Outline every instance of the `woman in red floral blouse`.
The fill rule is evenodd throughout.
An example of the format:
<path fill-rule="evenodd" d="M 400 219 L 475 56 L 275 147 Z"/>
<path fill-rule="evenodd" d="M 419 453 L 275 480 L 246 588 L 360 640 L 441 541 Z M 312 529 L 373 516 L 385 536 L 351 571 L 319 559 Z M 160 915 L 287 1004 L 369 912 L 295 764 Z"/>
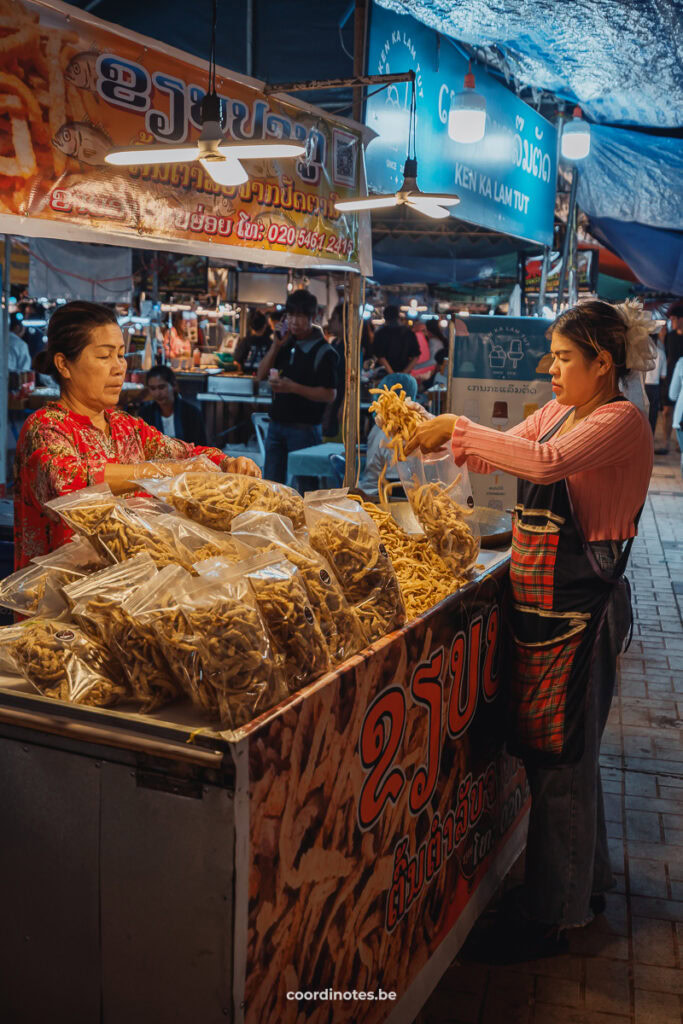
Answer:
<path fill-rule="evenodd" d="M 260 469 L 248 458 L 232 458 L 215 448 L 196 446 L 168 437 L 141 420 L 115 408 L 126 373 L 123 339 L 114 313 L 106 307 L 88 302 L 72 302 L 55 311 L 48 325 L 48 346 L 36 359 L 36 370 L 51 374 L 60 386 L 60 399 L 33 413 L 25 422 L 18 441 L 15 466 L 15 568 L 22 568 L 35 556 L 55 549 L 69 539 L 73 533 L 43 510 L 44 503 L 61 494 L 101 482 L 107 483 L 115 494 L 131 491 L 131 481 L 159 474 L 152 463 L 157 460 L 186 460 L 203 453 L 223 470 L 260 476 Z"/>

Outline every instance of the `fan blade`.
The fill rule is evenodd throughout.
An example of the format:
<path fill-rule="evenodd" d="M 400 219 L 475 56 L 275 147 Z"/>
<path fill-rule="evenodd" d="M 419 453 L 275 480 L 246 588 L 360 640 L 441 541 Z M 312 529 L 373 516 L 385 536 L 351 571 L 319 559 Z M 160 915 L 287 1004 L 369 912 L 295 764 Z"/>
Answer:
<path fill-rule="evenodd" d="M 357 211 L 359 212 L 373 209 L 388 208 L 398 205 L 399 201 L 397 195 L 386 195 L 384 196 L 377 196 L 359 197 L 355 199 L 341 201 L 335 204 L 336 210 L 352 212 Z"/>
<path fill-rule="evenodd" d="M 417 192 L 411 197 L 420 200 L 425 200 L 436 203 L 441 206 L 446 207 L 457 205 L 461 201 L 459 196 L 455 194 L 446 194 Z"/>
<path fill-rule="evenodd" d="M 295 157 L 305 153 L 304 145 L 276 140 L 264 140 L 260 142 L 235 143 L 226 141 L 219 145 L 218 152 L 230 157 L 240 160 L 245 159 L 275 159 Z"/>
<path fill-rule="evenodd" d="M 450 216 L 449 211 L 443 207 L 432 201 L 425 201 L 419 198 L 408 197 L 405 201 L 410 208 L 433 219 L 445 219 Z"/>
<path fill-rule="evenodd" d="M 199 147 L 195 144 L 172 146 L 135 147 L 128 149 L 115 149 L 106 154 L 105 161 L 109 164 L 117 166 L 146 165 L 151 165 L 167 163 L 180 163 L 195 160 L 199 154 Z"/>
<path fill-rule="evenodd" d="M 222 160 L 210 159 L 200 159 L 199 162 L 212 179 L 218 184 L 229 186 L 240 185 L 248 180 L 248 175 L 239 161 L 233 158 L 227 158 Z"/>

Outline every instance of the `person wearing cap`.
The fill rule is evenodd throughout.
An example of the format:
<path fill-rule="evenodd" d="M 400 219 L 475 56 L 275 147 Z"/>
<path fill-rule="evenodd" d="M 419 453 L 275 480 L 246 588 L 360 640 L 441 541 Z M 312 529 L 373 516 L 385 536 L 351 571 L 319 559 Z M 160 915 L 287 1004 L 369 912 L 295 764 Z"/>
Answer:
<path fill-rule="evenodd" d="M 319 328 L 312 323 L 318 309 L 315 295 L 303 289 L 290 293 L 286 304 L 287 332 L 281 337 L 275 331 L 269 349 L 259 365 L 256 376 L 258 380 L 269 380 L 273 395 L 266 444 L 264 478 L 283 483 L 287 481 L 287 462 L 289 452 L 321 444 L 322 438 L 322 422 L 326 406 L 335 400 L 337 383 L 337 355 Z M 315 481 L 301 479 L 301 486 L 315 486 Z"/>

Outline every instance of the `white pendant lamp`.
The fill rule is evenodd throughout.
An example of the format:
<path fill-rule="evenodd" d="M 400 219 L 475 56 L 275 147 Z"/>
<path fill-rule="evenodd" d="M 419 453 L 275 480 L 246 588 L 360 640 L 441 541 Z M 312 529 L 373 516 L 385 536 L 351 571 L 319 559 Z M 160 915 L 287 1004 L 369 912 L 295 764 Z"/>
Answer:
<path fill-rule="evenodd" d="M 220 100 L 216 92 L 216 40 L 217 0 L 213 0 L 213 12 L 209 67 L 209 88 L 201 103 L 201 132 L 197 142 L 184 145 L 159 145 L 114 149 L 105 156 L 105 162 L 117 166 L 191 162 L 197 159 L 216 183 L 224 185 L 239 185 L 247 180 L 248 175 L 241 163 L 242 160 L 287 158 L 305 154 L 305 145 L 275 140 L 236 142 L 226 139 L 221 124 L 221 113 Z"/>
<path fill-rule="evenodd" d="M 452 96 L 448 120 L 448 135 L 454 141 L 461 143 L 476 143 L 484 137 L 486 122 L 486 102 L 485 97 L 475 91 L 475 80 L 470 61 L 467 73 L 464 80 L 464 91 Z"/>
<path fill-rule="evenodd" d="M 432 219 L 444 219 L 450 217 L 449 208 L 460 202 L 459 196 L 453 193 L 423 193 L 417 185 L 417 175 L 418 167 L 415 152 L 415 132 L 416 112 L 415 81 L 413 76 L 408 147 L 408 153 L 403 172 L 403 181 L 396 193 L 363 196 L 335 203 L 336 209 L 343 212 L 359 212 L 392 207 L 405 206 Z"/>
<path fill-rule="evenodd" d="M 573 113 L 572 120 L 565 123 L 562 128 L 561 145 L 561 153 L 564 158 L 571 161 L 577 161 L 586 158 L 590 151 L 591 140 L 590 135 L 590 125 L 584 120 L 580 106 L 575 106 Z"/>

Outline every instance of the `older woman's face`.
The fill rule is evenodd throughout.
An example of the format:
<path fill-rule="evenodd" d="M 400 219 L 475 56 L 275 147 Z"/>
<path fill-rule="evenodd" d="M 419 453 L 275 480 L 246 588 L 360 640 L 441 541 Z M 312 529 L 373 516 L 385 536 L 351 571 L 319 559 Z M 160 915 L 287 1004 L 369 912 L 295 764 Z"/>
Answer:
<path fill-rule="evenodd" d="M 112 324 L 92 328 L 89 343 L 76 360 L 69 362 L 63 359 L 57 367 L 65 380 L 64 387 L 70 396 L 92 409 L 100 411 L 116 405 L 125 377 L 127 366 L 124 354 L 124 342 L 119 326 Z"/>

